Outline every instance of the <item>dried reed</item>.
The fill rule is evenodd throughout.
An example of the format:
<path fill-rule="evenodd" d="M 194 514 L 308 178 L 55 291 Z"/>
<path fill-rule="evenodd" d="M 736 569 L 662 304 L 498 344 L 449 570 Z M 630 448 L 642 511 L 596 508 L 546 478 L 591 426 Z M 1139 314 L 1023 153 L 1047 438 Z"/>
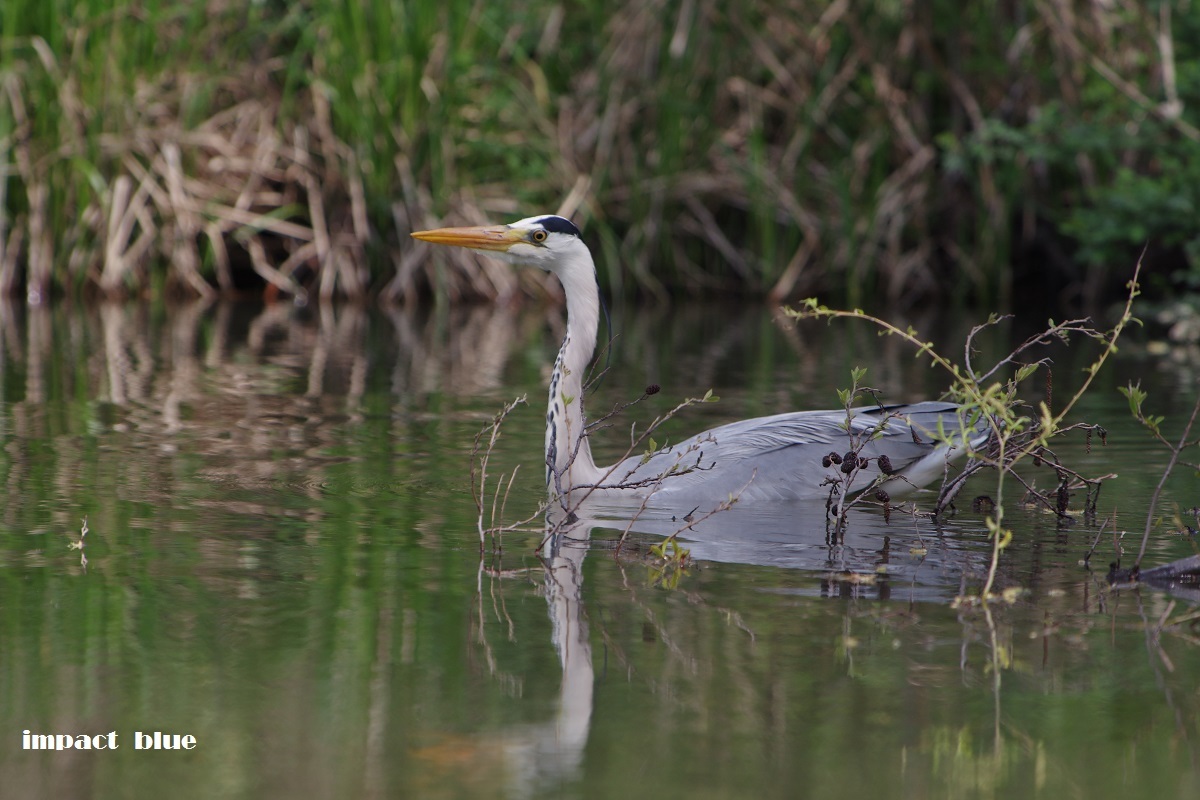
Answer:
<path fill-rule="evenodd" d="M 406 239 L 414 228 L 491 221 L 537 209 L 590 218 L 604 279 L 613 291 L 740 290 L 779 297 L 839 288 L 851 304 L 876 295 L 897 304 L 935 292 L 1005 296 L 1015 234 L 1032 237 L 1043 218 L 1064 223 L 1069 210 L 1103 202 L 1104 188 L 1123 169 L 1156 175 L 1156 146 L 1200 147 L 1200 136 L 1182 99 L 1171 6 L 1033 0 L 996 6 L 940 1 L 912 4 L 758 0 L 735 4 L 704 0 L 565 4 L 334 2 L 235 4 L 209 0 L 199 12 L 165 0 L 118 4 L 15 0 L 0 48 L 0 292 L 24 291 L 32 302 L 54 291 L 92 287 L 109 296 L 170 290 L 203 296 L 258 285 L 273 294 L 362 297 L 374 287 L 392 301 L 431 291 L 451 297 L 511 295 L 527 279 L 458 251 L 431 259 Z M 1115 128 L 1105 128 L 1096 148 L 1079 148 L 1043 122 L 1048 109 L 1079 123 L 1128 119 L 1138 130 L 1114 153 Z"/>

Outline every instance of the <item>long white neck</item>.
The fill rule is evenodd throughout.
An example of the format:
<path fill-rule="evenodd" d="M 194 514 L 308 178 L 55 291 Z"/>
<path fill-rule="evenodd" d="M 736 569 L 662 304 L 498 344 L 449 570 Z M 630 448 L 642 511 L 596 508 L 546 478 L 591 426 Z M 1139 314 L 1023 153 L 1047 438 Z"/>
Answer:
<path fill-rule="evenodd" d="M 574 253 L 556 272 L 563 286 L 567 304 L 567 331 L 556 360 L 549 388 L 546 437 L 547 485 L 551 493 L 568 493 L 578 485 L 598 483 L 603 472 L 596 467 L 585 432 L 585 419 L 583 411 L 583 381 L 597 342 L 599 301 L 594 264 L 586 247 L 580 242 Z"/>

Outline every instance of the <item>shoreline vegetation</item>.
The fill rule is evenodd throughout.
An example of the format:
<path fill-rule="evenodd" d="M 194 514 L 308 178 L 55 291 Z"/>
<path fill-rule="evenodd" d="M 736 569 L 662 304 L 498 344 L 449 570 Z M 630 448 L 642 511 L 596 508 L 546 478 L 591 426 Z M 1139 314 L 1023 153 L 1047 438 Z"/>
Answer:
<path fill-rule="evenodd" d="M 1125 267 L 1147 241 L 1147 291 L 1200 286 L 1200 120 L 1190 100 L 1200 92 L 1200 14 L 1185 3 L 1108 4 L 1039 0 L 996 5 L 939 0 L 922 3 L 643 1 L 612 4 L 271 0 L 252 2 L 8 0 L 0 11 L 0 292 L 36 303 L 54 294 L 122 296 L 252 294 L 409 300 L 422 296 L 503 298 L 544 281 L 461 253 L 431 253 L 407 239 L 413 229 L 501 221 L 545 210 L 581 220 L 607 290 L 616 294 L 744 292 L 783 300 L 819 291 L 852 306 L 874 297 L 899 306 L 932 296 L 1007 306 L 1026 279 L 1042 293 L 1096 299 L 1123 287 Z"/>

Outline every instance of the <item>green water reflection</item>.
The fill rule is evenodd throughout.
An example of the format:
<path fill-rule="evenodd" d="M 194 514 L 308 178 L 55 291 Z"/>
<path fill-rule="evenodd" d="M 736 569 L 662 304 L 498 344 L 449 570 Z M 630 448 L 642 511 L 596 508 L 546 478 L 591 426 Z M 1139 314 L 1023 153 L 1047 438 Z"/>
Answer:
<path fill-rule="evenodd" d="M 1065 530 L 1041 513 L 1012 509 L 1017 538 L 1001 578 L 1029 593 L 988 613 L 950 606 L 962 580 L 976 581 L 987 551 L 982 518 L 965 509 L 944 531 L 862 515 L 845 544 L 829 546 L 818 521 L 743 515 L 692 547 L 706 556 L 670 591 L 655 587 L 641 555 L 655 539 L 642 533 L 626 556 L 566 540 L 545 562 L 534 555 L 537 533 L 510 536 L 503 556 L 480 559 L 468 470 L 471 439 L 502 402 L 528 391 L 531 407 L 514 415 L 494 459 L 497 473 L 524 462 L 509 508 L 531 511 L 538 497 L 543 368 L 556 336 L 543 330 L 554 309 L 368 312 L 352 308 L 1 308 L 0 334 L 0 766 L 0 795 L 101 797 L 627 797 L 1190 797 L 1199 793 L 1200 638 L 1192 625 L 1158 625 L 1190 613 L 1189 603 L 1156 593 L 1108 593 L 1104 578 L 1079 566 L 1098 529 L 1082 521 Z M 760 308 L 650 310 L 618 309 L 621 338 L 594 409 L 661 382 L 661 406 L 711 387 L 724 399 L 680 424 L 681 433 L 734 417 L 832 404 L 852 362 L 870 366 L 872 383 L 900 401 L 936 392 L 937 375 L 870 331 L 783 328 Z M 1156 391 L 1157 413 L 1179 416 L 1195 395 L 1195 361 L 1149 360 L 1128 347 L 1083 412 L 1111 430 L 1108 447 L 1070 452 L 1096 473 L 1121 472 L 1102 495 L 1101 517 L 1119 511 L 1111 528 L 1138 532 L 1163 459 L 1128 422 L 1114 387 L 1135 376 Z M 24 729 L 39 733 L 119 733 L 118 751 L 23 751 Z M 135 731 L 193 734 L 193 751 L 135 751 Z M 1158 531 L 1149 564 L 1194 553 L 1190 537 Z M 1164 511 L 1197 504 L 1195 477 L 1182 473 L 1169 483 Z M 1055 379 L 1065 388 L 1089 354 L 1061 353 Z M 1106 566 L 1118 545 L 1106 531 L 1095 560 Z M 600 455 L 616 455 L 621 434 L 614 430 Z M 936 333 L 952 341 L 966 330 L 951 326 Z M 999 352 L 1011 328 L 984 345 Z"/>

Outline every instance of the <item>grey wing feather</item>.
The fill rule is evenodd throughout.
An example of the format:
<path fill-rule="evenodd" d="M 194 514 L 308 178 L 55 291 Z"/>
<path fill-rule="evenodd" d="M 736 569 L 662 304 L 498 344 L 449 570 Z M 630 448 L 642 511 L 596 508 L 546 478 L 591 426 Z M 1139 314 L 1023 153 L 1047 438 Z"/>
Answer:
<path fill-rule="evenodd" d="M 814 499 L 828 495 L 827 478 L 836 477 L 837 467 L 826 468 L 821 457 L 831 452 L 841 455 L 853 446 L 852 434 L 861 443 L 865 437 L 874 435 L 859 451 L 860 456 L 870 459 L 869 469 L 862 470 L 854 489 L 867 485 L 878 473 L 877 456 L 887 455 L 896 473 L 909 475 L 908 490 L 936 478 L 955 449 L 941 440 L 965 431 L 973 447 L 987 439 L 986 430 L 960 419 L 959 405 L 933 401 L 904 406 L 855 408 L 848 416 L 846 410 L 796 412 L 739 421 L 704 432 L 681 443 L 648 456 L 629 458 L 617 466 L 606 483 L 638 484 L 645 494 L 652 491 L 664 501 L 719 500 L 737 492 L 744 499 Z"/>

